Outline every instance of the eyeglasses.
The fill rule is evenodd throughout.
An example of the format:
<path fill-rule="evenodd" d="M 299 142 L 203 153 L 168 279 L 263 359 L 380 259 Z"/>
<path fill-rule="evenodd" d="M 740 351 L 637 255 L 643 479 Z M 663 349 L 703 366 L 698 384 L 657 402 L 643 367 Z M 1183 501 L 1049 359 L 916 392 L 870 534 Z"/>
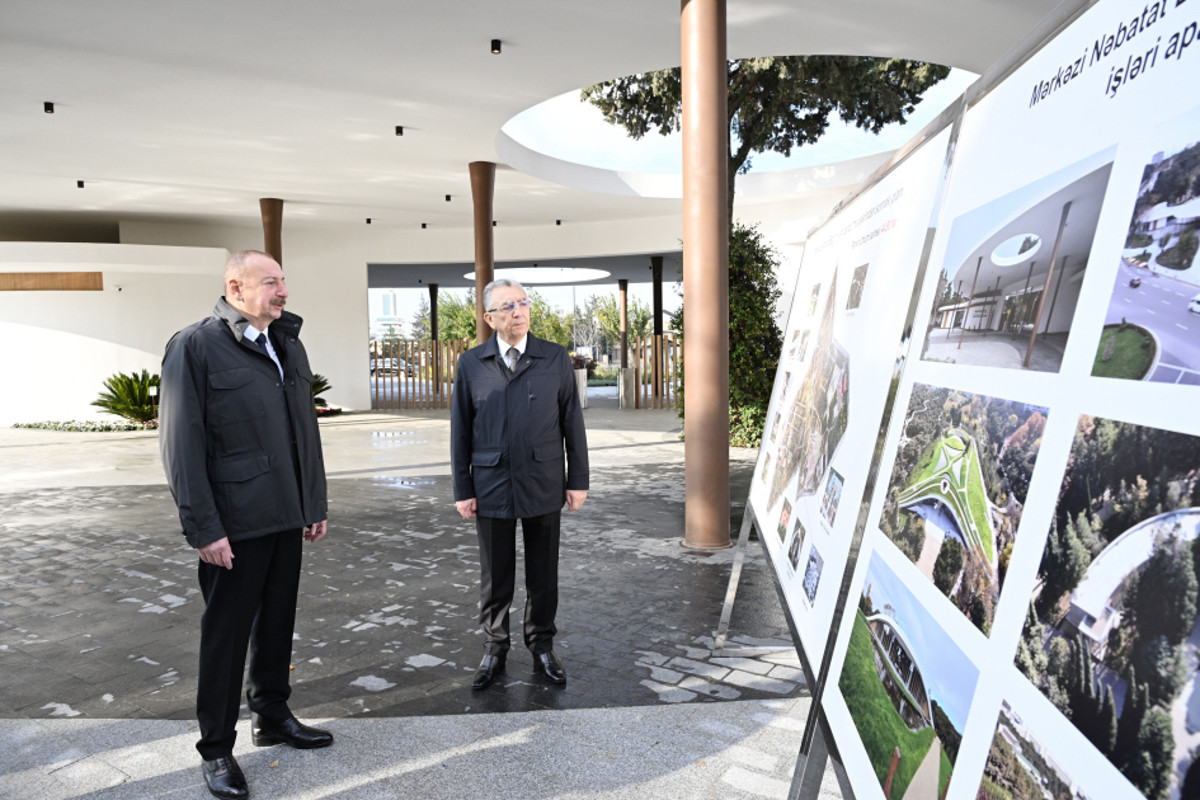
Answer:
<path fill-rule="evenodd" d="M 517 308 L 526 309 L 530 308 L 534 304 L 532 300 L 527 298 L 513 302 L 509 302 L 490 309 L 485 309 L 489 313 L 495 313 L 497 312 L 510 313 Z"/>

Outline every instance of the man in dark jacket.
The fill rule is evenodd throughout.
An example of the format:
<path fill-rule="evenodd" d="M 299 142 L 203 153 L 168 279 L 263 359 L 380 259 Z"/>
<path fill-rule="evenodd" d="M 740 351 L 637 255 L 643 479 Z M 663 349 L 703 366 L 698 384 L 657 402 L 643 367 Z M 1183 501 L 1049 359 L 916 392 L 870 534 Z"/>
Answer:
<path fill-rule="evenodd" d="M 514 593 L 516 521 L 520 518 L 524 541 L 527 596 L 524 619 L 524 642 L 534 656 L 534 669 L 554 684 L 566 683 L 565 669 L 552 650 L 557 606 L 557 574 L 561 509 L 578 510 L 586 499 L 589 482 L 586 434 L 571 362 L 564 347 L 529 335 L 530 302 L 519 282 L 499 278 L 486 286 L 483 293 L 485 319 L 497 332 L 486 342 L 464 353 L 459 359 L 451 405 L 452 468 L 456 506 L 463 518 L 475 518 L 481 553 L 481 623 L 486 639 L 484 656 L 474 678 L 473 689 L 485 689 L 504 668 L 509 645 L 509 609 Z"/>
<path fill-rule="evenodd" d="M 326 747 L 333 742 L 331 733 L 301 724 L 288 710 L 290 661 L 303 541 L 318 542 L 326 533 L 326 484 L 319 432 L 311 392 L 313 375 L 298 335 L 302 319 L 284 309 L 288 294 L 280 264 L 263 252 L 235 252 L 224 269 L 225 296 L 218 300 L 213 316 L 177 332 L 166 346 L 161 377 L 160 445 L 165 471 L 188 543 L 199 551 L 199 583 L 206 604 L 201 623 L 197 715 L 202 735 L 197 745 L 208 790 L 220 798 L 248 797 L 246 781 L 232 754 L 247 647 L 250 651 L 248 705 L 254 715 L 253 742 L 260 746 L 283 743 L 298 748 Z"/>

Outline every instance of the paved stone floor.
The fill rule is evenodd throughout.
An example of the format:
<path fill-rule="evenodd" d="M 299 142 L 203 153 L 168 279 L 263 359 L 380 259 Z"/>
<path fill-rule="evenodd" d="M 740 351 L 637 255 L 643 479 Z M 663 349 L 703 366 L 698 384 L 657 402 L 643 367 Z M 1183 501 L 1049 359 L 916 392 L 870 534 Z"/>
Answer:
<path fill-rule="evenodd" d="M 677 422 L 669 412 L 621 412 L 600 403 L 587 410 L 594 489 L 582 511 L 564 515 L 557 649 L 571 676 L 565 689 L 548 685 L 532 675 L 530 655 L 516 642 L 504 678 L 482 693 L 468 687 L 482 650 L 476 623 L 479 569 L 475 532 L 453 509 L 447 462 L 448 423 L 443 412 L 348 415 L 321 423 L 330 479 L 330 535 L 306 550 L 293 655 L 293 710 L 303 719 L 326 720 L 338 735 L 341 757 L 251 747 L 244 729 L 237 749 L 257 797 L 521 796 L 562 797 L 785 797 L 808 707 L 805 686 L 767 566 L 756 543 L 751 543 L 731 626 L 734 644 L 779 647 L 779 652 L 756 658 L 713 657 L 711 647 L 733 560 L 733 551 L 697 552 L 681 547 L 683 511 L 682 449 Z M 195 766 L 193 706 L 200 597 L 195 578 L 195 552 L 183 542 L 158 462 L 156 433 L 88 434 L 0 430 L 0 528 L 7 554 L 0 571 L 0 795 L 139 797 L 206 797 Z M 753 468 L 753 452 L 733 452 L 732 497 L 742 499 Z M 488 769 L 525 784 L 496 784 Z M 518 589 L 513 620 L 519 624 L 524 592 Z"/>

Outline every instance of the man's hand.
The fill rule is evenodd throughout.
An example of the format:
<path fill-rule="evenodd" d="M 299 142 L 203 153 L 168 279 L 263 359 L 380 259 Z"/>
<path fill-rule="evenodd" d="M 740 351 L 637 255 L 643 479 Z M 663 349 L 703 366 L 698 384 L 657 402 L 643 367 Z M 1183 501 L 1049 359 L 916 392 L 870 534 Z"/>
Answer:
<path fill-rule="evenodd" d="M 575 511 L 582 507 L 588 494 L 588 490 L 571 490 L 567 489 L 566 494 L 568 511 Z"/>
<path fill-rule="evenodd" d="M 477 498 L 471 498 L 466 500 L 456 501 L 456 508 L 462 517 L 469 519 L 475 517 L 477 512 Z"/>
<path fill-rule="evenodd" d="M 327 533 L 327 519 L 322 521 L 304 529 L 303 538 L 310 542 L 317 542 Z"/>
<path fill-rule="evenodd" d="M 207 563 L 227 569 L 232 569 L 233 555 L 227 536 L 198 549 L 201 560 Z"/>

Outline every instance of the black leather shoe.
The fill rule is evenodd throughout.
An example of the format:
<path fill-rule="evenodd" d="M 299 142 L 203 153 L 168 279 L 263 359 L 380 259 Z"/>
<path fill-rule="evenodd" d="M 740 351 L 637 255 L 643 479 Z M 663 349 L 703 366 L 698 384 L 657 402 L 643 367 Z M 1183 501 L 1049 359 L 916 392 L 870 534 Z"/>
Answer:
<path fill-rule="evenodd" d="M 472 686 L 472 690 L 483 690 L 492 684 L 498 674 L 504 672 L 506 657 L 506 653 L 494 654 L 485 654 L 475 674 Z"/>
<path fill-rule="evenodd" d="M 252 734 L 253 743 L 257 746 L 268 746 L 278 744 L 285 744 L 297 749 L 313 749 L 327 747 L 333 743 L 333 735 L 328 731 L 305 725 L 293 717 L 278 723 L 269 723 L 256 716 Z"/>
<path fill-rule="evenodd" d="M 549 681 L 556 684 L 565 684 L 567 679 L 564 667 L 552 650 L 547 652 L 534 654 L 534 662 L 535 670 Z"/>
<path fill-rule="evenodd" d="M 219 798 L 228 798 L 232 800 L 249 797 L 249 790 L 244 776 L 238 764 L 232 755 L 228 755 L 211 760 L 203 760 L 202 765 L 202 771 L 207 787 L 212 794 Z"/>

